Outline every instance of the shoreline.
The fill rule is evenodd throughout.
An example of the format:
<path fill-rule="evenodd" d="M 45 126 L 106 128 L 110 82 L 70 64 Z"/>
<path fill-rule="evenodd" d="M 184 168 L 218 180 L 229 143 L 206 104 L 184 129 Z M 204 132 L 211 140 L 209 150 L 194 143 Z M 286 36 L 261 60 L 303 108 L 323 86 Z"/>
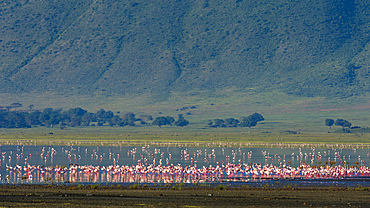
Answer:
<path fill-rule="evenodd" d="M 226 188 L 220 189 L 216 187 L 204 187 L 175 189 L 171 188 L 163 189 L 164 188 L 140 187 L 135 189 L 124 186 L 101 186 L 97 187 L 72 185 L 74 186 L 54 185 L 0 185 L 0 204 L 5 207 L 40 207 L 49 206 L 62 207 L 71 206 L 94 207 L 104 206 L 113 207 L 117 207 L 121 206 L 132 207 L 142 206 L 147 207 L 257 207 L 303 207 L 308 206 L 321 207 L 344 206 L 367 207 L 370 201 L 369 189 L 365 188 L 325 187 L 295 188 Z"/>

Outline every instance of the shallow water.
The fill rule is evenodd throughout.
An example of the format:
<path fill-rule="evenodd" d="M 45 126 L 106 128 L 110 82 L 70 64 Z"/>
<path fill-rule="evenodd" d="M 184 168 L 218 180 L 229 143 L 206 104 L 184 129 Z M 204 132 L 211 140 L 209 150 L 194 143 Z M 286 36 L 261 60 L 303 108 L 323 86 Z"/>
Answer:
<path fill-rule="evenodd" d="M 180 164 L 182 167 L 189 166 L 205 167 L 230 164 L 252 164 L 257 163 L 263 165 L 271 165 L 279 167 L 289 166 L 297 167 L 304 163 L 313 166 L 318 166 L 326 164 L 349 166 L 356 166 L 360 165 L 369 166 L 370 156 L 370 149 L 300 149 L 278 148 L 210 148 L 188 147 L 153 147 L 149 146 L 141 147 L 73 146 L 19 146 L 5 145 L 0 147 L 0 152 L 1 156 L 0 161 L 0 183 L 36 183 L 57 182 L 115 183 L 174 183 L 178 182 L 193 183 L 221 182 L 244 183 L 257 182 L 247 178 L 235 178 L 231 179 L 206 175 L 201 177 L 191 178 L 182 176 L 178 176 L 173 178 L 166 178 L 156 175 L 133 175 L 116 178 L 109 174 L 101 173 L 95 176 L 77 174 L 73 176 L 65 174 L 60 175 L 56 174 L 47 175 L 35 172 L 31 177 L 25 177 L 25 172 L 13 171 L 9 171 L 7 167 L 25 166 L 68 167 L 73 164 L 97 166 L 124 165 L 141 165 L 168 166 Z M 309 180 L 310 184 L 326 182 L 324 180 L 318 181 Z M 305 184 L 304 180 L 300 180 Z"/>

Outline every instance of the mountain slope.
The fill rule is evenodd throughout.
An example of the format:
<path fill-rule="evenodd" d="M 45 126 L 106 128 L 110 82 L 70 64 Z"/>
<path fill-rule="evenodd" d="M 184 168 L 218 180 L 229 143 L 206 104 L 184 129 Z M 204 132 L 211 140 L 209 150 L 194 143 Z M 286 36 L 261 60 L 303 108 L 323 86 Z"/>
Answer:
<path fill-rule="evenodd" d="M 367 1 L 339 0 L 316 0 L 307 2 L 274 0 L 256 1 L 239 0 L 233 1 L 178 1 L 165 2 L 157 0 L 150 1 L 138 0 L 113 1 L 107 0 L 19 1 L 9 1 L 2 2 L 0 14 L 0 92 L 20 93 L 53 91 L 63 93 L 91 94 L 95 92 L 106 91 L 112 94 L 127 94 L 147 92 L 164 95 L 171 91 L 186 91 L 190 89 L 220 89 L 232 86 L 240 88 L 279 89 L 289 93 L 308 96 L 350 96 L 369 91 L 369 40 L 370 6 Z"/>

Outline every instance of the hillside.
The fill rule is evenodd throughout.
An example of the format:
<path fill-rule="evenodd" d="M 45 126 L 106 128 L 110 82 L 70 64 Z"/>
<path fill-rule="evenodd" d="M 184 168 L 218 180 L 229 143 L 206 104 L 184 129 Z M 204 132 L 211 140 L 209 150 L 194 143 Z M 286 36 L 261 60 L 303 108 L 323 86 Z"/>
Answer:
<path fill-rule="evenodd" d="M 214 91 L 232 87 L 242 90 L 252 88 L 260 92 L 274 89 L 290 94 L 310 96 L 348 97 L 370 91 L 370 14 L 370 3 L 365 0 L 322 0 L 302 1 L 268 0 L 260 1 L 240 0 L 226 1 L 192 0 L 188 1 L 130 0 L 121 1 L 99 0 L 72 0 L 52 1 L 4 0 L 0 5 L 0 93 L 36 93 L 55 92 L 63 94 L 86 95 L 96 95 L 102 92 L 112 95 L 117 94 L 155 94 L 164 97 L 171 92 L 184 92 L 202 90 Z"/>

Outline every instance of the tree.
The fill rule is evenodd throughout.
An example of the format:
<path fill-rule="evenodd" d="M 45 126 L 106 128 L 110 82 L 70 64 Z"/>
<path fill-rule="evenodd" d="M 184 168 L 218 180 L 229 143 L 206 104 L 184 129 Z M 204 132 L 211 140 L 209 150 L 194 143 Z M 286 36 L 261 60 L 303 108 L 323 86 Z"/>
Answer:
<path fill-rule="evenodd" d="M 73 127 L 82 125 L 81 124 L 81 117 L 79 116 L 72 116 L 69 120 L 68 126 Z M 64 123 L 63 121 L 62 123 Z"/>
<path fill-rule="evenodd" d="M 154 125 L 158 125 L 160 127 L 163 125 L 170 125 L 175 121 L 173 117 L 167 116 L 166 117 L 162 116 L 160 117 L 156 117 L 156 120 L 155 118 L 152 124 Z"/>
<path fill-rule="evenodd" d="M 168 121 L 167 122 L 168 125 L 172 125 L 172 124 L 175 120 L 173 117 L 167 116 L 164 118 Z"/>
<path fill-rule="evenodd" d="M 262 115 L 258 113 L 255 113 L 249 116 L 253 119 L 253 120 L 257 122 L 264 121 L 265 120 L 263 116 Z"/>
<path fill-rule="evenodd" d="M 225 123 L 223 119 L 215 119 L 212 126 L 210 127 L 226 127 L 224 123 Z"/>
<path fill-rule="evenodd" d="M 167 125 L 167 119 L 165 117 L 161 116 L 162 117 L 156 117 L 152 123 L 154 125 L 156 125 L 160 127 L 160 129 L 162 125 Z"/>
<path fill-rule="evenodd" d="M 122 119 L 117 115 L 113 116 L 112 118 L 108 119 L 108 125 L 111 126 L 117 125 L 121 123 L 118 123 L 122 121 Z"/>
<path fill-rule="evenodd" d="M 124 120 L 129 124 L 127 125 L 134 126 L 135 124 L 134 122 L 136 121 L 135 114 L 130 112 L 128 113 L 127 113 L 123 116 L 123 120 Z"/>
<path fill-rule="evenodd" d="M 237 119 L 232 118 L 228 118 L 226 119 L 225 120 L 225 125 L 228 127 L 237 127 L 237 126 L 239 122 Z"/>
<path fill-rule="evenodd" d="M 52 109 L 54 108 L 47 108 L 43 110 L 39 117 L 40 122 L 41 122 L 47 125 L 48 126 L 52 126 L 56 124 L 59 124 L 62 119 L 61 118 L 61 113 L 62 109 L 54 110 Z"/>
<path fill-rule="evenodd" d="M 349 123 L 347 120 L 342 119 L 338 119 L 335 121 L 335 125 L 338 126 L 342 126 L 340 127 L 344 128 L 345 124 L 348 125 L 348 124 L 345 123 Z"/>
<path fill-rule="evenodd" d="M 126 120 L 122 120 L 118 122 L 117 121 L 117 125 L 121 127 L 123 127 L 129 125 L 127 121 Z"/>
<path fill-rule="evenodd" d="M 244 117 L 243 116 L 242 121 L 240 125 L 243 127 L 249 127 L 251 130 L 251 126 L 252 127 L 257 125 L 257 121 L 252 118 L 254 117 L 249 116 L 248 117 Z"/>
<path fill-rule="evenodd" d="M 31 112 L 33 110 L 31 109 L 35 106 L 32 104 L 28 106 Z"/>
<path fill-rule="evenodd" d="M 106 111 L 104 115 L 104 118 L 107 119 L 113 118 L 114 114 L 112 111 Z"/>
<path fill-rule="evenodd" d="M 17 108 L 22 107 L 22 104 L 20 103 L 14 103 L 10 104 L 10 107 L 13 108 Z"/>
<path fill-rule="evenodd" d="M 32 112 L 28 114 L 27 113 L 26 120 L 26 121 L 29 126 L 34 125 L 40 125 L 41 123 L 39 119 L 41 114 L 41 112 L 39 111 L 36 111 Z"/>
<path fill-rule="evenodd" d="M 94 114 L 92 113 L 85 113 L 81 118 L 81 125 L 87 126 L 91 125 L 90 124 L 93 120 Z"/>
<path fill-rule="evenodd" d="M 330 127 L 328 128 L 331 129 L 331 127 L 334 123 L 334 119 L 330 119 L 328 117 L 325 121 L 325 125 Z"/>
<path fill-rule="evenodd" d="M 69 109 L 66 113 L 67 115 L 72 116 L 82 116 L 87 113 L 87 110 L 85 110 L 81 108 L 73 108 Z"/>
<path fill-rule="evenodd" d="M 343 124 L 343 128 L 345 127 L 348 128 L 349 128 L 353 125 L 349 122 L 347 122 Z"/>
<path fill-rule="evenodd" d="M 178 114 L 178 120 L 173 123 L 177 126 L 185 127 L 183 126 L 185 126 L 189 124 L 189 120 L 188 122 L 187 120 L 183 118 L 183 114 Z"/>
<path fill-rule="evenodd" d="M 105 110 L 103 109 L 101 109 L 98 111 L 97 112 L 95 115 L 98 121 L 99 120 L 103 120 L 105 114 Z"/>
<path fill-rule="evenodd" d="M 253 113 L 255 114 L 250 115 L 247 117 L 243 117 L 241 122 L 240 125 L 240 126 L 244 127 L 248 127 L 250 128 L 257 125 L 258 122 L 265 120 L 263 116 L 262 115 L 258 113 Z"/>
<path fill-rule="evenodd" d="M 6 111 L 7 112 L 3 111 L 5 112 L 0 112 L 0 127 L 3 128 L 28 128 L 32 126 L 28 125 L 25 118 L 27 114 L 25 113 L 20 112 L 20 113 L 13 111 L 12 112 Z"/>

